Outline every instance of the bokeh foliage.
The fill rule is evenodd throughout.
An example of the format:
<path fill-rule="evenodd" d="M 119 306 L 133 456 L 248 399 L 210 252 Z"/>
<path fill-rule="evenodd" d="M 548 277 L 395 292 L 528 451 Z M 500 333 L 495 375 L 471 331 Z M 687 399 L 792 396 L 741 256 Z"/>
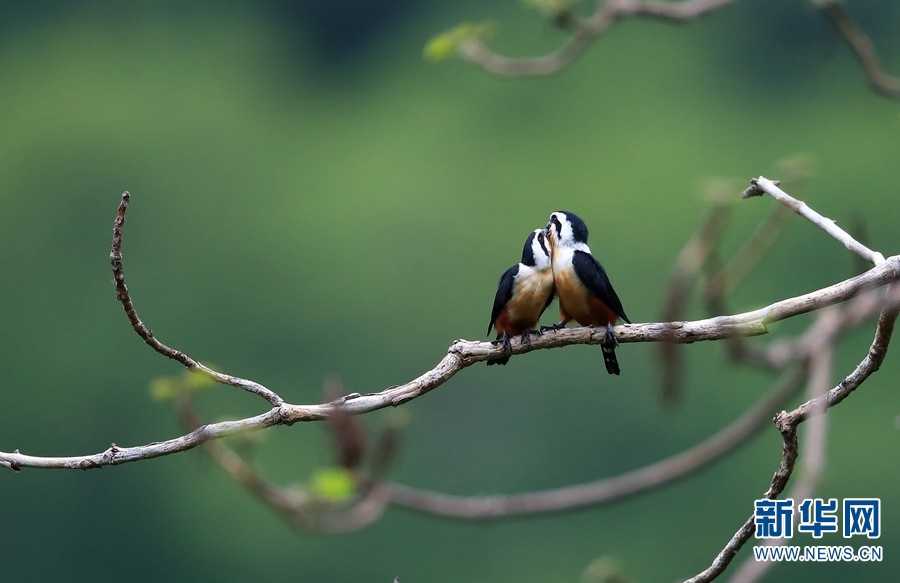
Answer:
<path fill-rule="evenodd" d="M 140 314 L 162 340 L 228 372 L 261 381 L 292 402 L 319 402 L 325 377 L 339 374 L 348 391 L 369 392 L 405 381 L 435 365 L 453 339 L 483 337 L 497 278 L 517 257 L 525 237 L 555 209 L 575 210 L 591 227 L 591 241 L 634 321 L 655 320 L 673 257 L 704 215 L 703 184 L 711 177 L 734 178 L 737 194 L 751 176 L 774 173 L 779 159 L 802 152 L 817 160 L 818 172 L 799 195 L 841 224 L 863 217 L 873 249 L 898 254 L 900 104 L 872 95 L 852 57 L 817 14 L 802 2 L 739 3 L 685 28 L 654 22 L 624 22 L 565 73 L 546 79 L 498 80 L 451 60 L 435 65 L 421 59 L 426 40 L 457 22 L 495 20 L 497 50 L 532 54 L 552 48 L 561 35 L 514 3 L 319 2 L 0 4 L 0 449 L 43 455 L 80 454 L 172 437 L 181 431 L 169 405 L 152 400 L 147 388 L 152 378 L 181 372 L 138 340 L 115 300 L 107 260 L 112 222 L 121 190 L 133 192 L 124 242 L 124 268 Z M 596 557 L 613 556 L 634 581 L 667 581 L 702 570 L 752 510 L 751 500 L 764 492 L 780 456 L 780 438 L 771 427 L 731 458 L 662 490 L 615 505 L 557 516 L 484 524 L 459 523 L 393 510 L 365 531 L 335 538 L 294 534 L 198 453 L 83 473 L 28 470 L 1 476 L 0 563 L 8 580 L 120 581 L 272 580 L 347 581 L 576 581 Z M 474 367 L 415 403 L 393 479 L 456 493 L 524 491 L 609 476 L 682 450 L 728 423 L 765 390 L 769 377 L 728 366 L 718 345 L 688 346 L 689 389 L 679 409 L 659 408 L 654 348 L 629 344 L 618 352 L 624 375 L 608 378 L 596 348 L 574 347 L 514 358 L 508 367 Z M 897 353 L 879 373 L 831 414 L 830 459 L 820 492 L 823 497 L 880 496 L 883 504 L 885 562 L 875 565 L 782 565 L 767 580 L 888 580 L 900 573 L 900 446 Z M 847 251 L 800 219 L 731 304 L 744 310 L 844 279 L 854 265 Z M 333 463 L 324 426 L 272 429 L 255 454 L 266 475 L 285 484 L 308 481 Z M 873 36 L 889 69 L 900 72 L 899 9 L 893 2 L 847 2 Z M 196 396 L 209 419 L 259 412 L 262 403 L 226 387 Z M 759 198 L 739 204 L 727 243 L 732 250 L 774 203 Z M 871 332 L 848 333 L 836 360 L 845 372 L 865 354 Z M 367 416 L 367 424 L 384 424 L 386 412 Z M 800 324 L 784 323 L 774 333 L 796 332 Z"/>

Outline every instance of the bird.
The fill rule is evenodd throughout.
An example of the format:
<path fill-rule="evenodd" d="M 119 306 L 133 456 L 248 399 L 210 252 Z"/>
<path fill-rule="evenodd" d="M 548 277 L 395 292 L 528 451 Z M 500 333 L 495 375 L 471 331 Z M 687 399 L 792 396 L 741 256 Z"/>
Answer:
<path fill-rule="evenodd" d="M 588 230 L 583 220 L 573 213 L 566 211 L 552 212 L 546 229 L 551 246 L 551 261 L 555 290 L 559 302 L 560 322 L 548 328 L 560 329 L 573 319 L 583 326 L 606 327 L 606 332 L 601 346 L 607 373 L 619 375 L 620 369 L 615 353 L 615 347 L 619 345 L 612 327 L 620 317 L 625 322 L 630 323 L 620 300 L 612 286 L 605 270 L 593 255 L 587 244 Z"/>
<path fill-rule="evenodd" d="M 547 242 L 547 234 L 544 229 L 536 229 L 529 236 L 524 245 L 521 262 L 507 269 L 500 278 L 494 302 L 487 334 L 490 335 L 492 328 L 496 327 L 497 337 L 492 344 L 502 344 L 502 353 L 507 353 L 511 351 L 510 337 L 521 335 L 523 342 L 530 343 L 530 332 L 537 327 L 541 315 L 552 302 L 554 297 L 554 288 L 550 254 Z M 506 364 L 509 360 L 509 355 L 487 360 L 487 365 Z"/>

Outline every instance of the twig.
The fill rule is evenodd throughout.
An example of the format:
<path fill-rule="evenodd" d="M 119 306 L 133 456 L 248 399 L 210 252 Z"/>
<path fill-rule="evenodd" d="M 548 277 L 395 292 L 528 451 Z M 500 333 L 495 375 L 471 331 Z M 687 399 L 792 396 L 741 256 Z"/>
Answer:
<path fill-rule="evenodd" d="M 770 487 L 765 496 L 770 499 L 776 499 L 784 489 L 793 471 L 798 455 L 797 426 L 811 416 L 822 414 L 827 409 L 839 403 L 857 388 L 874 372 L 878 370 L 885 357 L 900 307 L 895 293 L 889 293 L 889 304 L 882 310 L 876 329 L 875 337 L 867 355 L 843 381 L 824 395 L 807 401 L 789 413 L 783 411 L 776 416 L 774 421 L 783 438 L 782 459 L 778 470 L 773 477 Z M 723 572 L 735 555 L 750 537 L 754 530 L 754 519 L 752 515 L 732 538 L 716 558 L 711 566 L 685 583 L 703 583 L 714 579 Z"/>
<path fill-rule="evenodd" d="M 455 47 L 458 55 L 488 72 L 499 76 L 536 76 L 553 74 L 567 67 L 577 60 L 597 38 L 605 33 L 617 20 L 637 16 L 679 22 L 691 21 L 733 2 L 735 0 L 684 0 L 678 1 L 656 0 L 596 0 L 597 8 L 588 18 L 579 18 L 567 7 L 553 15 L 554 22 L 571 32 L 564 44 L 550 54 L 527 58 L 511 58 L 494 53 L 481 38 L 468 39 Z M 812 0 L 823 14 L 848 43 L 862 67 L 871 89 L 887 98 L 900 99 L 900 78 L 889 74 L 883 70 L 873 43 L 864 30 L 851 19 L 841 5 L 840 0 Z"/>
<path fill-rule="evenodd" d="M 823 395 L 810 399 L 789 413 L 784 411 L 775 416 L 774 421 L 783 439 L 782 456 L 779 468 L 775 473 L 765 497 L 773 500 L 782 493 L 791 476 L 799 453 L 797 427 L 809 417 L 823 414 L 826 410 L 842 401 L 873 373 L 878 370 L 886 355 L 900 307 L 900 293 L 892 285 L 882 300 L 884 306 L 881 310 L 874 339 L 867 355 L 854 370 L 840 384 Z M 848 234 L 801 202 L 781 191 L 776 183 L 761 177 L 751 181 L 751 187 L 744 191 L 743 197 L 760 196 L 765 192 L 803 216 L 843 243 L 848 249 L 878 266 L 883 265 L 886 261 L 881 254 L 870 250 L 856 241 Z M 714 579 L 725 570 L 736 554 L 749 538 L 754 530 L 754 518 L 752 515 L 734 535 L 708 568 L 684 583 L 704 583 Z M 824 332 L 813 327 L 803 357 L 810 358 L 831 343 L 842 326 L 858 317 L 863 305 L 871 301 L 871 297 L 863 296 L 856 300 L 844 319 L 820 320 L 820 326 L 824 327 L 831 322 L 839 322 Z M 816 383 L 824 382 L 817 378 Z"/>
<path fill-rule="evenodd" d="M 669 281 L 661 315 L 661 321 L 671 321 L 683 318 L 688 296 L 694 279 L 700 269 L 708 262 L 711 255 L 718 246 L 730 218 L 732 206 L 731 202 L 723 197 L 713 195 L 712 203 L 707 216 L 700 228 L 687 242 L 677 256 Z M 662 342 L 659 347 L 662 370 L 661 396 L 664 403 L 673 403 L 679 400 L 682 393 L 683 373 L 683 360 L 678 346 L 671 342 Z"/>
<path fill-rule="evenodd" d="M 184 353 L 169 347 L 159 341 L 140 319 L 136 312 L 125 281 L 122 262 L 122 233 L 127 207 L 130 200 L 130 193 L 126 190 L 122 195 L 116 218 L 114 222 L 112 246 L 110 256 L 116 290 L 116 299 L 121 303 L 134 330 L 148 345 L 161 354 L 182 364 L 189 370 L 205 375 L 216 382 L 240 388 L 263 397 L 275 408 L 284 403 L 283 399 L 271 390 L 256 382 L 216 372 L 196 361 Z"/>
<path fill-rule="evenodd" d="M 457 50 L 463 58 L 480 66 L 488 72 L 505 76 L 530 76 L 551 74 L 564 68 L 576 60 L 596 38 L 600 36 L 618 19 L 633 16 L 642 16 L 667 20 L 680 21 L 692 20 L 734 1 L 730 0 L 685 0 L 677 2 L 654 0 L 597 0 L 597 11 L 587 19 L 575 20 L 570 36 L 564 45 L 554 52 L 544 56 L 531 58 L 510 58 L 493 53 L 482 41 L 475 39 L 462 43 Z"/>
<path fill-rule="evenodd" d="M 729 262 L 722 269 L 716 276 L 717 281 L 711 283 L 722 287 L 725 295 L 733 293 L 767 254 L 782 234 L 789 214 L 789 208 L 779 204 L 758 226 Z"/>
<path fill-rule="evenodd" d="M 850 46 L 862 66 L 871 88 L 876 92 L 884 96 L 895 99 L 900 99 L 900 79 L 885 72 L 882 68 L 872 41 L 864 31 L 852 20 L 838 1 L 834 0 L 818 0 L 816 3 L 835 28 L 844 38 Z"/>
<path fill-rule="evenodd" d="M 790 196 L 778 187 L 778 182 L 761 177 L 751 180 L 751 185 L 742 194 L 742 198 L 757 196 L 767 193 L 777 200 L 825 231 L 841 243 L 849 250 L 875 265 L 882 263 L 886 260 L 881 253 L 872 251 L 855 239 L 848 233 L 836 225 L 834 221 L 823 216 L 804 203 Z"/>
<path fill-rule="evenodd" d="M 378 519 L 383 513 L 388 501 L 387 491 L 377 484 L 365 484 L 361 494 L 351 502 L 334 507 L 287 488 L 280 487 L 266 480 L 237 453 L 220 441 L 211 441 L 204 444 L 204 449 L 223 469 L 230 477 L 240 484 L 251 494 L 273 509 L 292 526 L 303 531 L 327 534 L 345 533 L 358 530 Z M 185 398 L 178 403 L 179 416 L 183 425 L 189 429 L 197 429 L 201 424 L 200 418 L 190 406 L 189 401 Z"/>
<path fill-rule="evenodd" d="M 831 310 L 824 310 L 807 336 L 816 340 L 817 345 L 808 350 L 810 363 L 809 368 L 808 399 L 813 399 L 824 393 L 829 387 L 831 380 L 834 337 L 841 325 L 839 316 Z M 812 499 L 824 468 L 826 458 L 827 416 L 820 415 L 810 419 L 802 447 L 803 471 L 801 480 L 794 485 L 787 497 L 796 500 Z M 758 580 L 777 563 L 768 561 L 758 561 L 749 556 L 738 568 L 730 579 L 730 583 L 752 583 Z M 787 539 L 765 539 L 765 546 L 783 546 Z M 792 521 L 796 524 L 800 518 L 795 514 Z"/>

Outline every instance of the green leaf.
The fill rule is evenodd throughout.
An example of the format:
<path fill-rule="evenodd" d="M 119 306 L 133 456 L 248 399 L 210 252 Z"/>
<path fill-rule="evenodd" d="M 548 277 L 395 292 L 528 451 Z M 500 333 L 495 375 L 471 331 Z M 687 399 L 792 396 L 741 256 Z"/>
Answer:
<path fill-rule="evenodd" d="M 332 502 L 344 502 L 353 497 L 356 493 L 356 482 L 352 473 L 345 468 L 337 466 L 318 469 L 312 476 L 310 486 L 310 491 L 315 497 Z"/>
<path fill-rule="evenodd" d="M 150 383 L 149 390 L 153 399 L 158 401 L 171 400 L 180 394 L 197 392 L 213 386 L 216 382 L 204 374 L 191 371 L 186 371 L 180 375 L 174 376 L 166 376 L 154 378 Z"/>
<path fill-rule="evenodd" d="M 461 44 L 468 41 L 485 40 L 490 34 L 493 27 L 488 24 L 463 23 L 430 39 L 423 50 L 423 55 L 425 59 L 433 61 L 441 61 L 454 55 Z"/>
<path fill-rule="evenodd" d="M 151 382 L 149 388 L 151 396 L 154 400 L 161 401 L 172 399 L 175 394 L 174 382 L 172 377 L 156 377 Z"/>

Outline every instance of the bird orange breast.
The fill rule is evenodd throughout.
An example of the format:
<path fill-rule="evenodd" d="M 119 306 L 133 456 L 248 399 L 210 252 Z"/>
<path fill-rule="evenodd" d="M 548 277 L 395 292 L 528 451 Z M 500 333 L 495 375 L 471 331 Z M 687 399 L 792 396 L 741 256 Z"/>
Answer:
<path fill-rule="evenodd" d="M 513 295 L 498 318 L 496 324 L 498 331 L 513 335 L 520 335 L 527 329 L 536 328 L 551 291 L 553 283 L 552 274 L 535 273 L 516 281 Z"/>
<path fill-rule="evenodd" d="M 559 302 L 561 319 L 573 319 L 583 326 L 589 325 L 604 326 L 608 324 L 614 324 L 618 317 L 606 304 L 588 291 L 571 269 L 566 269 L 556 272 L 555 277 L 556 290 Z"/>

